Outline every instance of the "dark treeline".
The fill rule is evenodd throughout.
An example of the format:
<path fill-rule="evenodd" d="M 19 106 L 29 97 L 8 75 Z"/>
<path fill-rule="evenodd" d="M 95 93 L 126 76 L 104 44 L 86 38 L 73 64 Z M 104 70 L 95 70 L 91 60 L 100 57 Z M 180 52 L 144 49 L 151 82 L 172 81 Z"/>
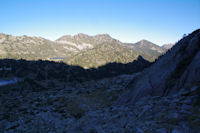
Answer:
<path fill-rule="evenodd" d="M 19 60 L 9 59 L 1 59 L 0 62 L 0 77 L 9 77 L 13 76 L 23 78 L 35 79 L 40 80 L 47 80 L 58 79 L 68 81 L 85 81 L 95 79 L 99 79 L 109 77 L 111 77 L 123 74 L 130 74 L 141 71 L 142 70 L 150 65 L 151 63 L 145 60 L 140 56 L 139 55 L 138 59 L 130 63 L 125 64 L 119 63 L 110 63 L 105 65 L 98 68 L 85 69 L 79 66 L 71 66 L 66 64 L 62 62 L 44 61 L 40 60 L 36 61 Z"/>

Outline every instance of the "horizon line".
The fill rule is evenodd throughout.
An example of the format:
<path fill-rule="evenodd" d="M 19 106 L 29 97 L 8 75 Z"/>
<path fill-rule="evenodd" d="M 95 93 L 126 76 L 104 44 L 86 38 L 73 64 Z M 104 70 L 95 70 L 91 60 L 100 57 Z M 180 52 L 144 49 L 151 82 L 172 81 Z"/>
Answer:
<path fill-rule="evenodd" d="M 107 35 L 111 37 L 113 39 L 120 41 L 122 43 L 129 44 L 133 44 L 137 43 L 141 41 L 149 41 L 149 42 L 161 47 L 164 45 L 169 44 L 175 44 L 179 41 L 177 40 L 176 42 L 172 43 L 168 43 L 159 45 L 159 44 L 153 42 L 153 41 L 143 38 L 144 39 L 139 39 L 138 41 L 134 42 L 128 42 L 122 41 L 119 39 L 118 39 L 107 33 L 92 34 L 88 34 L 81 32 L 73 34 L 66 34 L 61 36 L 56 39 L 51 39 L 47 37 L 45 37 L 38 35 L 34 35 L 22 34 L 16 35 L 8 33 L 0 32 L 0 34 L 1 34 L 17 37 L 21 37 L 25 36 L 35 38 L 33 37 L 38 38 L 42 38 L 46 40 L 48 40 L 54 42 L 55 42 L 59 39 L 65 36 L 69 36 L 73 37 L 80 34 L 86 35 L 90 37 L 94 37 L 100 35 Z"/>

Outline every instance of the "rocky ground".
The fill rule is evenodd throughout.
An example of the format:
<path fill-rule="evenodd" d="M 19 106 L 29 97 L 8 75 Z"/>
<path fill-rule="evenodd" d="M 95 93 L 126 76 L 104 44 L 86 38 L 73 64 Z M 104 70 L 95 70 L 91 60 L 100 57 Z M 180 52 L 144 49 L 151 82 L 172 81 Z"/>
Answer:
<path fill-rule="evenodd" d="M 123 75 L 116 77 L 112 78 L 108 78 L 100 80 L 95 80 L 83 82 L 75 82 L 67 83 L 58 80 L 53 82 L 45 81 L 31 81 L 35 82 L 30 85 L 30 81 L 25 80 L 18 83 L 0 87 L 0 132 L 6 132 L 10 133 L 15 132 L 66 132 L 70 130 L 72 122 L 76 122 L 89 112 L 92 110 L 96 110 L 102 108 L 108 107 L 115 101 L 119 94 L 121 94 L 123 88 L 136 76 L 140 74 L 139 73 L 132 75 Z M 38 89 L 34 89 L 33 86 L 37 86 Z"/>
<path fill-rule="evenodd" d="M 75 132 L 114 132 L 112 133 L 118 132 L 125 133 L 123 132 L 140 133 L 197 133 L 200 129 L 200 109 L 198 105 L 199 101 L 195 101 L 195 99 L 199 98 L 199 87 L 194 87 L 189 91 L 182 92 L 174 96 L 168 97 L 150 97 L 142 99 L 133 106 L 113 106 L 102 109 L 94 110 L 87 112 L 87 114 L 76 122 L 72 122 L 71 126 L 70 131 Z"/>
<path fill-rule="evenodd" d="M 124 132 L 147 133 L 197 133 L 200 129 L 200 109 L 198 103 L 200 102 L 199 91 L 199 85 L 193 87 L 189 90 L 181 92 L 173 96 L 159 97 L 147 97 L 143 98 L 134 105 L 119 105 L 113 104 L 119 95 L 125 90 L 121 89 L 142 73 L 138 73 L 131 75 L 123 75 L 116 77 L 93 81 L 88 81 L 80 83 L 76 82 L 66 84 L 61 81 L 55 81 L 55 88 L 48 88 L 48 81 L 37 82 L 41 89 L 40 90 L 24 89 L 26 81 L 21 81 L 20 83 L 13 85 L 1 87 L 0 100 L 0 132 L 7 133 L 20 132 L 33 133 L 56 132 L 60 133 L 65 132 L 83 132 L 87 133 L 98 132 L 100 133 L 105 132 L 119 132 L 124 133 Z"/>

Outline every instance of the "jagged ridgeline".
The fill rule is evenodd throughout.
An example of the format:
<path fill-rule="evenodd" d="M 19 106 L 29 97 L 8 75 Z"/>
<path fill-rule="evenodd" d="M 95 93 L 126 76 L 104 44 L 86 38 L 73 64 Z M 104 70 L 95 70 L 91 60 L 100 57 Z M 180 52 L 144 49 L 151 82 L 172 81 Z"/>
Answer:
<path fill-rule="evenodd" d="M 151 62 L 155 60 L 158 56 L 164 53 L 167 50 L 148 41 L 144 40 L 134 44 L 123 43 L 118 40 L 114 39 L 106 34 L 102 34 L 94 36 L 90 36 L 83 34 L 78 34 L 74 36 L 64 36 L 55 41 L 51 41 L 40 37 L 16 36 L 13 36 L 4 34 L 0 34 L 0 58 L 18 59 L 35 60 L 41 59 L 44 60 L 62 61 L 70 65 L 77 65 L 86 68 L 98 67 L 106 64 L 115 62 L 124 64 L 129 63 L 137 59 L 140 54 L 144 59 L 145 59 Z"/>

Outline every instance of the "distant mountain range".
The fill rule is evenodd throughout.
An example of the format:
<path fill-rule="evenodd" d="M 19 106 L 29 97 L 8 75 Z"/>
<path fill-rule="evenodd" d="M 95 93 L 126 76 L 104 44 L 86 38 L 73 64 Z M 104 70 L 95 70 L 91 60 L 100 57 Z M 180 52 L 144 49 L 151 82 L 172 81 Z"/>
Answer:
<path fill-rule="evenodd" d="M 140 55 L 145 59 L 149 61 L 154 61 L 157 57 L 166 52 L 169 47 L 161 47 L 146 40 L 142 40 L 136 43 L 123 43 L 118 40 L 113 38 L 107 34 L 102 34 L 91 36 L 81 33 L 74 36 L 67 35 L 60 38 L 55 41 L 51 41 L 40 37 L 18 36 L 13 36 L 4 34 L 0 34 L 0 58 L 20 59 L 35 60 L 41 59 L 43 60 L 47 60 L 62 61 L 71 65 L 77 65 L 81 66 L 85 68 L 98 67 L 110 63 L 114 62 L 121 63 L 127 63 L 131 62 L 136 59 Z"/>

